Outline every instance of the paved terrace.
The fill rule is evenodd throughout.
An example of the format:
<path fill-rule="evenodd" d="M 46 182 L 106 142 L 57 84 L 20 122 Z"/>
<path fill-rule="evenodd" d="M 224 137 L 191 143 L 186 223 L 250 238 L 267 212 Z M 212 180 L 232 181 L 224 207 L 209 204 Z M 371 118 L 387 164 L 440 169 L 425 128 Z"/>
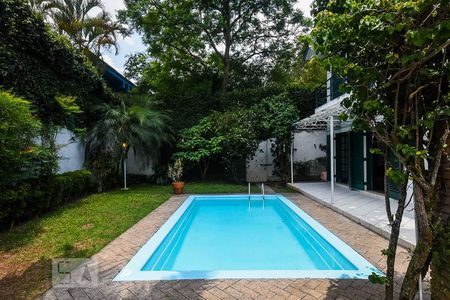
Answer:
<path fill-rule="evenodd" d="M 386 213 L 384 196 L 370 192 L 353 190 L 349 189 L 348 186 L 337 184 L 335 186 L 334 204 L 330 204 L 331 194 L 330 182 L 302 182 L 287 185 L 322 204 L 340 213 L 361 225 L 389 239 L 390 231 Z M 415 226 L 414 212 L 413 203 L 410 203 L 404 212 L 399 239 L 399 244 L 408 248 L 413 248 L 416 243 Z M 391 200 L 391 210 L 394 215 L 397 208 L 397 200 Z"/>
<path fill-rule="evenodd" d="M 155 281 L 123 282 L 113 282 L 111 281 L 140 248 L 158 229 L 182 203 L 187 197 L 173 197 L 152 212 L 92 257 L 99 263 L 99 286 L 92 288 L 50 289 L 40 298 L 47 299 L 383 299 L 384 287 L 380 285 L 374 285 L 367 280 L 337 279 L 326 280 L 322 279 L 279 279 L 251 280 L 247 279 Z M 365 228 L 336 212 L 300 194 L 284 194 L 294 203 L 317 220 L 381 270 L 385 271 L 385 258 L 381 254 L 381 250 L 387 248 L 388 242 L 385 238 Z M 397 299 L 402 276 L 406 270 L 408 259 L 408 251 L 404 248 L 399 247 L 396 262 L 395 294 Z M 429 294 L 424 298 L 429 300 Z"/>

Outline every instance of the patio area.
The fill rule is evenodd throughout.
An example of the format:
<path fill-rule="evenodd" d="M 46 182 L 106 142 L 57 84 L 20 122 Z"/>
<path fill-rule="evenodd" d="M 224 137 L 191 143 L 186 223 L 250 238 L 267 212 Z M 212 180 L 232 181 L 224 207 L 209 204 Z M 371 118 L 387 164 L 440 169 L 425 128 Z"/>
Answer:
<path fill-rule="evenodd" d="M 292 188 L 306 195 L 316 201 L 340 213 L 359 224 L 389 239 L 390 231 L 386 214 L 384 196 L 370 192 L 353 190 L 344 185 L 336 184 L 335 189 L 334 201 L 331 205 L 331 190 L 329 182 L 299 182 L 292 184 L 287 184 Z M 405 210 L 403 216 L 399 239 L 399 244 L 408 248 L 412 248 L 416 243 L 414 211 L 414 206 L 412 201 Z M 391 210 L 394 215 L 397 208 L 397 200 L 391 200 Z"/>
<path fill-rule="evenodd" d="M 270 279 L 258 280 L 244 279 L 156 281 L 115 282 L 111 281 L 141 247 L 160 227 L 185 200 L 187 196 L 177 196 L 168 200 L 92 257 L 99 265 L 99 285 L 92 288 L 52 288 L 43 295 L 41 299 L 198 299 L 379 299 L 383 297 L 384 286 L 372 284 L 367 280 L 337 279 Z M 385 257 L 381 255 L 381 250 L 387 248 L 388 242 L 385 238 L 357 224 L 346 217 L 300 194 L 291 193 L 284 195 L 358 252 L 378 268 L 385 272 Z M 408 250 L 399 246 L 396 263 L 395 292 L 398 298 L 401 276 L 406 271 L 408 256 Z"/>

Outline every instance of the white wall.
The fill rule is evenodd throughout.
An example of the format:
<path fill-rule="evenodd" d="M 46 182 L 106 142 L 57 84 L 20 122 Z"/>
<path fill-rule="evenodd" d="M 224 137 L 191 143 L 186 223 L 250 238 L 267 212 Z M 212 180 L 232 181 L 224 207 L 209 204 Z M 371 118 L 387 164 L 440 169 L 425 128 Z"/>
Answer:
<path fill-rule="evenodd" d="M 321 131 L 304 131 L 298 132 L 294 134 L 294 162 L 301 161 L 307 161 L 316 159 L 320 157 L 325 157 L 327 152 L 320 150 L 319 146 L 322 145 L 327 146 L 327 133 L 325 130 Z"/>
<path fill-rule="evenodd" d="M 256 182 L 275 181 L 279 181 L 280 177 L 273 175 L 274 167 L 273 160 L 274 158 L 271 151 L 272 142 L 271 140 L 267 140 L 260 143 L 258 149 L 255 154 L 252 160 L 248 160 L 247 162 L 246 177 L 248 182 Z"/>
<path fill-rule="evenodd" d="M 60 158 L 58 162 L 59 168 L 58 173 L 79 170 L 83 168 L 85 157 L 84 145 L 78 140 L 72 132 L 66 129 L 61 129 L 56 137 L 56 143 L 60 148 L 58 152 L 58 155 Z"/>
<path fill-rule="evenodd" d="M 127 166 L 127 173 L 131 174 L 142 175 L 153 175 L 154 171 L 152 167 L 153 165 L 152 161 L 148 161 L 144 159 L 138 155 L 135 156 L 131 148 L 128 153 Z"/>
<path fill-rule="evenodd" d="M 66 129 L 61 129 L 56 136 L 56 143 L 60 148 L 58 152 L 59 159 L 58 164 L 59 168 L 58 173 L 62 173 L 66 172 L 79 170 L 83 169 L 85 158 L 85 147 L 75 136 L 72 132 Z M 151 161 L 146 164 L 145 160 L 139 157 L 135 157 L 132 151 L 130 149 L 127 164 L 127 173 L 141 175 L 150 175 L 154 174 Z"/>

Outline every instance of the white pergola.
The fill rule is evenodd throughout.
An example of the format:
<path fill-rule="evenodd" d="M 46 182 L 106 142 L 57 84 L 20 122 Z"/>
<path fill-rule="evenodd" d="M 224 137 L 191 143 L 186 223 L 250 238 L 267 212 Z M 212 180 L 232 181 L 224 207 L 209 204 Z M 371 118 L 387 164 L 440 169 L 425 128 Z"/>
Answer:
<path fill-rule="evenodd" d="M 334 202 L 335 181 L 334 170 L 334 131 L 335 123 L 340 121 L 338 118 L 340 114 L 348 111 L 346 108 L 342 107 L 340 103 L 337 104 L 324 109 L 294 124 L 293 133 L 302 131 L 325 130 L 328 128 L 330 129 L 330 168 L 331 190 L 331 198 L 330 200 L 333 205 Z M 294 184 L 293 160 L 294 142 L 293 138 L 291 145 L 291 157 L 290 161 L 291 173 L 291 184 Z"/>

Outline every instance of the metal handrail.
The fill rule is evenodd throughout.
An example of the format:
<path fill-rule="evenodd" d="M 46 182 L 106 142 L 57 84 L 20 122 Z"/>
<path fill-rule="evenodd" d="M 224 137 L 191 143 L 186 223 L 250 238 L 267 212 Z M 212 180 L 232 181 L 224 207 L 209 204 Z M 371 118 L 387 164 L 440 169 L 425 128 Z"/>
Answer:
<path fill-rule="evenodd" d="M 261 183 L 262 187 L 261 185 L 262 192 L 263 204 L 263 210 L 265 207 L 265 192 L 264 183 Z"/>

